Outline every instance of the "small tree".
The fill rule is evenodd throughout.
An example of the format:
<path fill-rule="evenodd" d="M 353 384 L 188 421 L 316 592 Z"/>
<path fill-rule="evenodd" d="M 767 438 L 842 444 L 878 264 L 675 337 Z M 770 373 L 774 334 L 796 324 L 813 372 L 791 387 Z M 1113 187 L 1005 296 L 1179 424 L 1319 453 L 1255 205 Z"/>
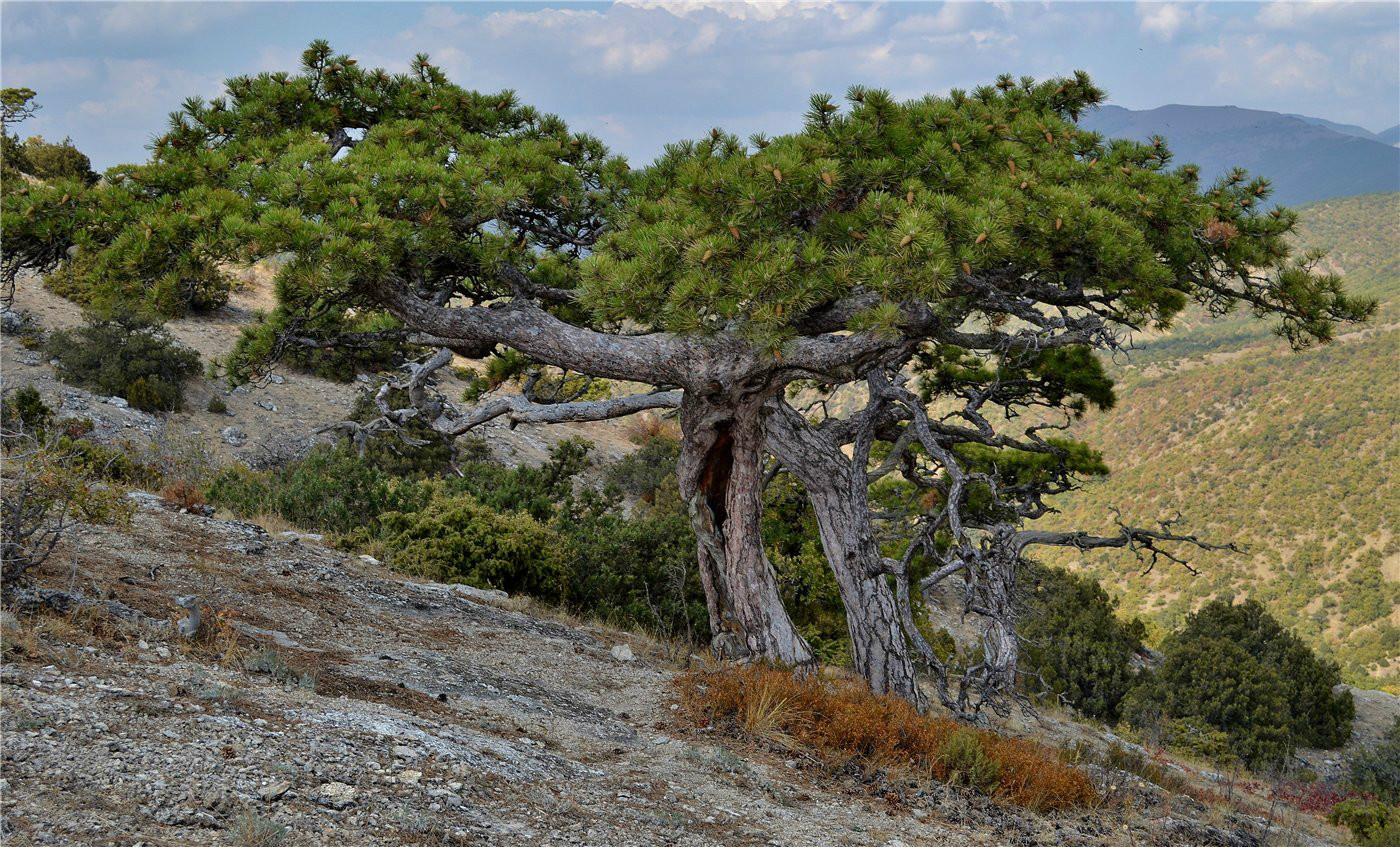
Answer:
<path fill-rule="evenodd" d="M 11 133 L 12 127 L 33 116 L 39 107 L 34 101 L 37 95 L 34 90 L 26 88 L 2 88 L 0 92 L 0 171 L 5 181 L 22 180 L 21 173 L 27 172 L 28 164 L 23 148 L 17 136 Z"/>
<path fill-rule="evenodd" d="M 1004 76 L 993 85 L 900 103 L 882 91 L 852 87 L 844 109 L 827 95 L 814 96 L 802 131 L 745 143 L 721 131 L 670 146 L 652 166 L 636 171 L 560 119 L 521 105 L 510 91 L 487 95 L 455 86 L 422 55 L 401 75 L 366 69 L 318 41 L 304 53 L 301 71 L 232 78 L 225 97 L 187 100 L 153 144 L 150 163 L 116 168 L 94 189 L 23 188 L 5 198 L 6 268 L 61 264 L 72 244 L 107 298 L 162 308 L 183 278 L 225 262 L 289 254 L 277 281 L 280 304 L 261 350 L 395 341 L 438 349 L 399 382 L 410 404 L 380 411 L 390 425 L 422 416 L 441 432 L 458 435 L 496 416 L 518 421 L 589 420 L 679 406 L 682 432 L 677 482 L 692 519 L 712 633 L 736 652 L 807 667 L 814 657 L 785 610 L 760 536 L 765 454 L 771 452 L 807 489 L 847 613 L 855 666 L 878 689 L 920 700 L 909 642 L 918 640 L 889 580 L 908 582 L 907 562 L 881 555 L 867 504 L 868 460 L 880 440 L 941 498 L 909 550 L 969 579 L 971 610 L 989 620 L 972 686 L 993 696 L 1007 690 L 1017 664 L 1011 594 L 1021 553 L 1029 544 L 1068 543 L 1153 550 L 1174 532 L 1124 527 L 1115 537 L 1021 532 L 1020 523 L 1045 513 L 1044 496 L 1067 486 L 1081 453 L 1032 429 L 1006 434 L 990 424 L 990 409 L 1074 409 L 1097 391 L 1090 349 L 1114 348 L 1123 330 L 1167 323 L 1192 298 L 1221 311 L 1240 304 L 1280 319 L 1279 331 L 1298 344 L 1329 339 L 1334 321 L 1365 318 L 1372 306 L 1346 297 L 1336 277 L 1312 273 L 1316 259 L 1292 260 L 1285 239 L 1297 216 L 1263 208 L 1270 186 L 1238 172 L 1203 190 L 1193 166 L 1173 170 L 1165 143 L 1108 142 L 1075 122 L 1104 98 L 1085 74 L 1045 81 Z M 546 405 L 504 396 L 462 413 L 433 389 L 433 374 L 458 354 L 481 357 L 501 344 L 558 369 L 653 386 L 652 393 Z M 784 391 L 799 381 L 828 386 L 865 384 L 870 402 L 857 417 L 816 424 L 790 407 Z M 960 423 L 943 421 L 896 378 L 922 357 L 955 364 L 967 355 L 981 364 L 952 368 Z M 1026 482 L 1002 486 L 999 460 L 972 447 L 1042 465 Z M 396 326 L 366 335 L 350 328 L 370 312 L 391 316 Z"/>
<path fill-rule="evenodd" d="M 1131 695 L 1130 717 L 1140 721 L 1154 713 L 1170 718 L 1197 718 L 1229 734 L 1238 755 L 1250 765 L 1278 764 L 1298 746 L 1338 747 L 1350 737 L 1355 704 L 1349 691 L 1334 692 L 1341 680 L 1337 665 L 1317 658 L 1294 634 L 1284 629 L 1257 601 L 1235 604 L 1223 598 L 1207 604 L 1163 643 L 1163 666 Z"/>
<path fill-rule="evenodd" d="M 91 168 L 90 159 L 73 145 L 70 138 L 66 138 L 60 143 L 49 143 L 40 136 L 33 136 L 25 140 L 22 149 L 23 160 L 20 170 L 44 180 L 77 179 L 88 185 L 95 183 L 99 177 Z"/>
<path fill-rule="evenodd" d="M 0 530 L 0 586 L 6 594 L 46 562 L 64 535 L 74 524 L 121 521 L 129 517 L 132 508 L 121 492 L 107 485 L 97 484 L 84 472 L 91 470 L 79 446 L 52 429 L 53 416 L 33 388 L 27 387 L 5 397 L 0 407 Z"/>

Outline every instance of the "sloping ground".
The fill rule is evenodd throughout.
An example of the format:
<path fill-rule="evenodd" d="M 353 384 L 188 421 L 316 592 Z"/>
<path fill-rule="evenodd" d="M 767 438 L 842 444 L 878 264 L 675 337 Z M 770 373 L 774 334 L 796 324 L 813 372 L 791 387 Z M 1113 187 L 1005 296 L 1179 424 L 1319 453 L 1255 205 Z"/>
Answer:
<path fill-rule="evenodd" d="M 236 460 L 255 466 L 300 455 L 314 442 L 317 429 L 346 419 L 364 383 L 338 383 L 284 368 L 262 383 L 229 388 L 223 380 L 191 379 L 185 384 L 185 410 L 163 416 L 165 436 L 198 445 L 220 463 Z M 107 420 L 136 438 L 151 432 L 152 418 L 133 411 L 126 415 L 99 399 L 58 382 L 40 351 L 25 349 L 11 336 L 0 337 L 0 352 L 5 364 L 0 380 L 5 389 L 34 384 L 49 405 L 63 414 Z M 177 342 L 200 353 L 202 361 L 229 355 L 240 332 L 258 311 L 273 308 L 272 273 L 260 266 L 238 273 L 239 283 L 227 305 L 211 314 L 169 321 L 164 327 Z M 520 426 L 512 432 L 503 422 L 489 422 L 475 431 L 506 465 L 535 464 L 546 459 L 552 446 L 572 436 L 593 441 L 595 461 L 614 461 L 632 449 L 623 428 L 607 422 Z M 84 325 L 82 308 L 46 290 L 38 277 L 23 274 L 17 281 L 14 309 L 29 313 L 46 332 Z M 467 385 L 445 369 L 439 374 L 442 390 L 450 399 L 457 400 Z M 225 415 L 205 412 L 210 397 L 222 398 L 228 410 Z M 243 437 L 232 445 L 219 435 L 227 426 L 239 430 Z"/>
<path fill-rule="evenodd" d="M 1352 682 L 1397 680 L 1400 637 L 1400 404 L 1400 330 L 1391 329 L 1297 355 L 1256 351 L 1167 373 L 1131 374 L 1123 381 L 1122 402 L 1113 412 L 1086 419 L 1076 434 L 1101 447 L 1113 474 L 1058 502 L 1063 513 L 1046 520 L 1047 525 L 1110 528 L 1112 507 L 1121 508 L 1126 521 L 1145 526 L 1180 512 L 1190 530 L 1212 540 L 1233 540 L 1247 549 L 1245 553 L 1187 551 L 1200 577 L 1164 561 L 1146 577 L 1131 556 L 1065 551 L 1047 558 L 1060 563 L 1083 564 L 1123 600 L 1125 608 L 1169 629 L 1208 598 L 1231 593 L 1255 597 L 1314 646 L 1342 661 Z"/>
<path fill-rule="evenodd" d="M 1265 822 L 1223 813 L 1115 771 L 1096 775 L 1129 806 L 1044 817 L 895 773 L 881 787 L 827 772 L 802 755 L 745 747 L 675 725 L 669 681 L 675 668 L 662 646 L 624 633 L 528 614 L 519 604 L 404 580 L 369 561 L 330 550 L 305 537 L 269 536 L 256 526 L 171 512 L 154 497 L 143 496 L 131 528 L 82 527 L 67 539 L 41 575 L 41 588 L 100 598 L 99 605 L 6 619 L 2 691 L 4 826 L 8 844 L 126 844 L 197 845 L 249 843 L 255 822 L 288 827 L 284 844 L 662 845 L 1117 845 L 1258 844 Z M 175 595 L 197 592 L 208 609 L 200 634 L 192 643 L 171 632 Z M 1296 833 L 1296 844 L 1325 844 L 1307 832 L 1330 830 L 1295 815 L 1274 818 L 1268 831 Z"/>

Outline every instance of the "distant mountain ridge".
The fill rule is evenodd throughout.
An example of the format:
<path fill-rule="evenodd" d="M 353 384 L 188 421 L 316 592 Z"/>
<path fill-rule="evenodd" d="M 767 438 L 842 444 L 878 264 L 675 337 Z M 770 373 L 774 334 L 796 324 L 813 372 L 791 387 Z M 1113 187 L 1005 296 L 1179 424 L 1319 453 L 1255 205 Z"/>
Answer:
<path fill-rule="evenodd" d="M 1370 140 L 1383 141 L 1378 134 L 1359 126 L 1351 124 L 1343 124 L 1324 119 L 1293 113 L 1287 113 L 1283 116 L 1301 120 L 1307 123 L 1323 127 L 1342 134 L 1363 138 Z"/>
<path fill-rule="evenodd" d="M 1110 137 L 1144 140 L 1153 135 L 1165 136 L 1176 164 L 1195 163 L 1201 167 L 1203 179 L 1212 180 L 1237 166 L 1272 180 L 1275 188 L 1272 200 L 1284 205 L 1297 205 L 1329 198 L 1400 190 L 1400 149 L 1383 139 L 1397 131 L 1388 129 L 1384 136 L 1314 118 L 1228 106 L 1194 106 L 1174 104 L 1143 111 L 1108 105 L 1083 116 L 1080 125 Z"/>

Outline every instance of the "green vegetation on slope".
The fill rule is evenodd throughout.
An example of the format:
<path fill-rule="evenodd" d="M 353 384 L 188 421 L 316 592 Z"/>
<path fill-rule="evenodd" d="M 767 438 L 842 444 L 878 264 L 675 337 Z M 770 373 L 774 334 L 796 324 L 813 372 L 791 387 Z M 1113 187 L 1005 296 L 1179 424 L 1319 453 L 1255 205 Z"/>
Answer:
<path fill-rule="evenodd" d="M 1075 435 L 1101 447 L 1112 475 L 1060 500 L 1062 514 L 1046 521 L 1062 527 L 1097 527 L 1110 523 L 1109 506 L 1121 506 L 1126 520 L 1141 525 L 1181 512 L 1190 526 L 1213 540 L 1234 540 L 1247 548 L 1247 553 L 1211 552 L 1193 556 L 1200 577 L 1164 562 L 1145 577 L 1120 555 L 1063 553 L 1052 560 L 1062 564 L 1081 562 L 1122 599 L 1123 612 L 1142 615 L 1160 630 L 1179 626 L 1184 616 L 1210 598 L 1236 593 L 1258 599 L 1316 649 L 1340 662 L 1346 679 L 1364 685 L 1400 686 L 1400 366 L 1400 331 L 1393 327 L 1400 305 L 1400 195 L 1388 194 L 1329 200 L 1307 207 L 1303 216 L 1306 244 L 1331 249 L 1329 260 L 1346 273 L 1350 290 L 1380 299 L 1383 305 L 1371 328 L 1328 347 L 1296 353 L 1246 327 L 1244 315 L 1202 327 L 1182 326 L 1118 370 L 1119 405 L 1111 414 L 1089 415 Z M 1242 348 L 1227 355 L 1201 355 L 1223 346 Z"/>

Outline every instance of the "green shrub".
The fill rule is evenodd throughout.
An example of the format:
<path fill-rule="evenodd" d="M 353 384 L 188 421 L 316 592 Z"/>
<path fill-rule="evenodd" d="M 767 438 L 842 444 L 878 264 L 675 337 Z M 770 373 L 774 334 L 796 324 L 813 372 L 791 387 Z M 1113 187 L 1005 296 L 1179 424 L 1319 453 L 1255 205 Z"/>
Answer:
<path fill-rule="evenodd" d="M 150 489 L 160 487 L 161 475 L 158 469 L 142 463 L 132 456 L 129 444 L 126 449 L 98 443 L 86 438 L 64 434 L 59 436 L 55 444 L 55 449 L 61 452 L 76 471 L 88 479 Z"/>
<path fill-rule="evenodd" d="M 40 136 L 33 136 L 25 140 L 22 150 L 24 164 L 20 169 L 43 180 L 78 179 L 88 185 L 94 185 L 98 180 L 98 175 L 92 170 L 90 159 L 73 145 L 70 138 L 66 138 L 60 143 L 49 143 Z"/>
<path fill-rule="evenodd" d="M 988 755 L 977 732 L 969 728 L 962 728 L 952 733 L 942 751 L 941 756 L 949 774 L 947 781 L 949 784 L 966 786 L 984 794 L 992 794 L 1000 782 L 1001 764 Z"/>
<path fill-rule="evenodd" d="M 144 411 L 171 410 L 181 407 L 181 389 L 167 383 L 159 377 L 151 376 L 142 376 L 137 378 L 126 386 L 125 396 L 130 406 Z"/>
<path fill-rule="evenodd" d="M 228 409 L 226 402 L 218 396 L 212 396 L 209 400 L 206 407 L 206 411 L 213 414 L 217 414 L 221 415 L 227 413 Z"/>
<path fill-rule="evenodd" d="M 177 345 L 155 325 L 139 319 L 124 318 L 110 321 L 94 321 L 84 328 L 55 332 L 45 345 L 46 354 L 58 360 L 57 373 L 63 381 L 102 394 L 124 397 L 133 407 L 146 411 L 168 411 L 180 408 L 183 400 L 183 382 L 200 372 L 198 353 Z"/>
<path fill-rule="evenodd" d="M 1169 747 L 1181 754 L 1212 763 L 1220 767 L 1228 767 L 1237 763 L 1238 759 L 1233 750 L 1230 737 L 1227 733 L 1208 725 L 1198 719 L 1189 717 L 1170 720 L 1166 726 L 1166 742 Z"/>
<path fill-rule="evenodd" d="M 1394 723 L 1380 743 L 1370 748 L 1359 751 L 1349 762 L 1348 782 L 1355 790 L 1373 795 L 1383 801 L 1394 804 L 1400 804 L 1400 716 L 1397 716 Z"/>
<path fill-rule="evenodd" d="M 74 523 L 115 523 L 129 520 L 133 506 L 119 490 L 107 485 L 94 485 L 80 456 L 75 455 L 66 436 L 56 436 L 50 433 L 41 438 L 29 433 L 5 439 L 0 467 L 0 562 L 5 563 L 0 573 L 0 583 L 6 590 L 22 581 L 30 570 L 43 564 L 66 532 Z"/>
<path fill-rule="evenodd" d="M 417 511 L 380 514 L 378 539 L 389 552 L 389 562 L 397 569 L 440 582 L 459 582 L 483 588 L 497 588 L 513 593 L 521 592 L 552 602 L 562 601 L 566 595 L 568 580 L 558 535 L 528 515 L 500 512 L 479 503 L 469 496 L 437 496 Z"/>
<path fill-rule="evenodd" d="M 1021 569 L 1021 586 L 1025 609 L 1018 629 L 1024 640 L 1021 668 L 1037 674 L 1054 695 L 1062 697 L 1082 713 L 1113 723 L 1119 718 L 1119 703 L 1136 681 L 1130 660 L 1141 648 L 1146 629 L 1140 621 L 1123 622 L 1115 614 L 1116 604 L 1094 579 L 1029 562 Z"/>
<path fill-rule="evenodd" d="M 299 526 L 340 534 L 339 544 L 373 551 L 395 567 L 427 578 L 523 592 L 626 627 L 640 626 L 670 637 L 702 642 L 708 633 L 705 602 L 694 560 L 695 542 L 673 482 L 662 486 L 652 503 L 625 514 L 614 487 L 601 492 L 578 484 L 579 474 L 589 466 L 589 443 L 571 439 L 554 446 L 549 459 L 540 465 L 509 468 L 480 459 L 481 444 L 467 441 L 457 451 L 478 457 L 461 465 L 462 475 L 441 479 L 401 479 L 383 470 L 371 454 L 362 458 L 346 447 L 319 448 L 305 459 L 274 471 L 252 471 L 237 465 L 223 469 L 206 488 L 208 501 L 244 517 L 274 513 Z"/>
<path fill-rule="evenodd" d="M 53 410 L 45 403 L 37 390 L 32 386 L 24 386 L 8 394 L 0 402 L 0 428 L 6 438 L 27 434 L 40 438 L 52 426 L 54 418 Z"/>
<path fill-rule="evenodd" d="M 565 560 L 569 575 L 568 605 L 577 611 L 590 613 L 621 627 L 641 626 L 665 636 L 696 642 L 708 634 L 707 610 L 695 559 L 695 542 L 686 516 L 678 507 L 666 502 L 663 506 L 640 509 L 629 517 L 614 508 L 600 514 L 562 516 L 553 525 L 565 540 Z"/>
<path fill-rule="evenodd" d="M 1289 712 L 1282 681 L 1272 667 L 1262 664 L 1234 642 L 1217 638 L 1187 641 L 1169 650 L 1161 667 L 1154 673 L 1143 673 L 1141 684 L 1126 697 L 1123 706 L 1125 717 L 1136 726 L 1150 726 L 1158 715 L 1165 718 L 1192 717 L 1229 734 L 1232 750 L 1252 768 L 1281 764 L 1294 748 L 1289 725 Z"/>
<path fill-rule="evenodd" d="M 1164 662 L 1155 674 L 1142 674 L 1142 684 L 1130 693 L 1123 712 L 1133 724 L 1146 727 L 1164 718 L 1191 718 L 1226 733 L 1237 756 L 1252 768 L 1279 764 L 1298 746 L 1338 746 L 1350 735 L 1354 706 L 1350 693 L 1333 693 L 1341 677 L 1337 665 L 1317 658 L 1297 637 L 1283 628 L 1259 603 L 1251 600 L 1237 606 L 1226 599 L 1213 601 L 1188 618 L 1185 627 L 1164 640 Z"/>
<path fill-rule="evenodd" d="M 588 456 L 592 444 L 582 439 L 566 439 L 551 448 L 549 459 L 539 465 L 510 468 L 488 461 L 478 461 L 463 466 L 461 475 L 449 478 L 444 482 L 447 493 L 455 495 L 464 494 L 495 510 L 524 512 L 542 522 L 549 522 L 560 507 L 572 501 L 576 477 L 591 464 Z"/>
<path fill-rule="evenodd" d="M 1400 843 L 1400 807 L 1376 800 L 1361 798 L 1350 798 L 1334 806 L 1328 814 L 1328 820 L 1335 825 L 1347 826 L 1361 847 L 1394 847 Z"/>
<path fill-rule="evenodd" d="M 769 486 L 764 493 L 763 535 L 766 552 L 774 569 L 783 602 L 799 631 L 808 641 L 816 655 L 824 662 L 835 665 L 849 664 L 851 658 L 849 636 L 839 587 L 827 562 L 818 535 L 815 516 L 803 488 L 789 475 L 779 475 Z"/>
<path fill-rule="evenodd" d="M 356 531 L 374 531 L 381 513 L 416 508 L 426 500 L 427 492 L 411 482 L 399 481 L 343 448 L 323 447 L 314 450 L 307 458 L 272 472 L 254 472 L 240 466 L 228 467 L 215 476 L 207 491 L 208 501 L 245 517 L 268 513 L 278 514 L 295 525 L 314 530 L 344 534 Z"/>
<path fill-rule="evenodd" d="M 607 480 L 625 494 L 650 503 L 656 499 L 658 491 L 667 486 L 676 487 L 675 473 L 680 450 L 678 440 L 671 438 L 655 438 L 608 467 Z"/>

